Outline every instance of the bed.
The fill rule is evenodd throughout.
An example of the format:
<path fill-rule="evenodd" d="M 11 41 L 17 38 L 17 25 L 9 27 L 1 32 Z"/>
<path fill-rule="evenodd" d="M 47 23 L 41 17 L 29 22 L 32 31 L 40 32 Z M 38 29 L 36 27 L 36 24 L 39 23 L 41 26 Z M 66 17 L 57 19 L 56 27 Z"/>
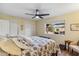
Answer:
<path fill-rule="evenodd" d="M 35 36 L 27 37 L 23 36 L 20 36 L 16 37 L 8 37 L 8 38 L 1 41 L 0 42 L 0 48 L 10 55 L 14 55 L 23 56 L 51 56 L 51 54 L 56 52 L 56 44 L 54 40 L 46 38 Z M 6 46 L 6 47 L 5 48 L 5 46 Z"/>

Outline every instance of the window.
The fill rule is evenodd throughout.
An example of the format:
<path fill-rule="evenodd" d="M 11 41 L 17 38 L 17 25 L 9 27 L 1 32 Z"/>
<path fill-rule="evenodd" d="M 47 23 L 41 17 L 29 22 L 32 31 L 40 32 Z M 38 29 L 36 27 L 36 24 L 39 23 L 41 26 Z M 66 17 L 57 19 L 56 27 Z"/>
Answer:
<path fill-rule="evenodd" d="M 64 36 L 65 32 L 65 24 L 63 23 L 56 23 L 58 24 L 54 24 L 54 33 L 57 34 L 63 34 Z"/>

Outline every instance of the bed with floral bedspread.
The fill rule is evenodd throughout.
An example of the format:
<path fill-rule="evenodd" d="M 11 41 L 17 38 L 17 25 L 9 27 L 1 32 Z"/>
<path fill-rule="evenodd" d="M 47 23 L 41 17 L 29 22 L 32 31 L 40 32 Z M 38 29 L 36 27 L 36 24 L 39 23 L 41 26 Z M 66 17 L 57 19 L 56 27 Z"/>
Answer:
<path fill-rule="evenodd" d="M 55 41 L 51 39 L 47 39 L 47 38 L 42 38 L 43 37 L 33 36 L 28 38 L 28 37 L 17 37 L 17 38 L 15 38 L 14 37 L 12 38 L 12 37 L 9 37 L 8 40 L 12 41 L 13 43 L 12 44 L 15 44 L 19 49 L 17 50 L 16 48 L 14 51 L 10 49 L 10 46 L 9 46 L 9 50 L 8 49 L 7 45 L 6 48 L 7 50 L 5 50 L 4 47 L 3 50 L 5 50 L 5 52 L 9 53 L 10 55 L 19 55 L 19 56 L 51 56 L 51 54 L 56 52 L 56 44 Z M 7 44 L 5 43 L 5 45 Z M 11 47 L 13 49 L 13 47 Z M 9 50 L 11 50 L 10 52 Z M 19 51 L 19 54 L 18 54 Z M 9 43 L 8 44 L 9 45 Z M 0 48 L 1 48 L 2 46 Z M 16 52 L 17 51 L 17 53 Z M 9 41 L 8 42 L 9 42 Z M 10 44 L 11 45 L 11 44 Z M 14 45 L 13 46 L 14 46 Z M 7 50 L 8 50 L 8 51 Z M 16 50 L 16 51 L 15 50 Z M 12 51 L 12 52 L 11 52 Z M 14 52 L 15 52 L 15 53 Z"/>

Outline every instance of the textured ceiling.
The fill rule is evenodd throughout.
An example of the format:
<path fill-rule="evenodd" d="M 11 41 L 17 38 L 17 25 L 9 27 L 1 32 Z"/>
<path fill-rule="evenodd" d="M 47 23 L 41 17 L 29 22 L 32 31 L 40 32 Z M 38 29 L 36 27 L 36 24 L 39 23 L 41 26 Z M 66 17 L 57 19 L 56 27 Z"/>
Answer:
<path fill-rule="evenodd" d="M 79 10 L 79 4 L 69 3 L 0 3 L 0 12 L 10 15 L 15 16 L 22 17 L 28 19 L 29 19 L 33 16 L 26 15 L 23 13 L 34 13 L 35 11 L 35 9 L 39 9 L 40 11 L 40 13 L 49 13 L 50 15 L 51 16 L 46 16 L 45 18 L 59 15 L 64 15 L 62 14 L 68 13 L 74 11 Z"/>

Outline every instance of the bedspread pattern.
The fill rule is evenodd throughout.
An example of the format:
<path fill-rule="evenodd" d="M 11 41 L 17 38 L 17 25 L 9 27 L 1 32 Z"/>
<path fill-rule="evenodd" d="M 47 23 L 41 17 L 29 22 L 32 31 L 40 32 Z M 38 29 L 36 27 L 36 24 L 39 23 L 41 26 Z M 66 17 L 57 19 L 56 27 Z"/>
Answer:
<path fill-rule="evenodd" d="M 26 50 L 25 48 L 22 52 L 22 55 L 35 56 L 51 56 L 52 53 L 57 52 L 55 51 L 56 49 L 55 48 L 56 44 L 55 46 L 55 41 L 51 39 L 48 39 L 34 36 L 32 37 L 33 43 L 32 44 L 34 45 L 30 46 L 29 45 L 30 49 Z"/>

